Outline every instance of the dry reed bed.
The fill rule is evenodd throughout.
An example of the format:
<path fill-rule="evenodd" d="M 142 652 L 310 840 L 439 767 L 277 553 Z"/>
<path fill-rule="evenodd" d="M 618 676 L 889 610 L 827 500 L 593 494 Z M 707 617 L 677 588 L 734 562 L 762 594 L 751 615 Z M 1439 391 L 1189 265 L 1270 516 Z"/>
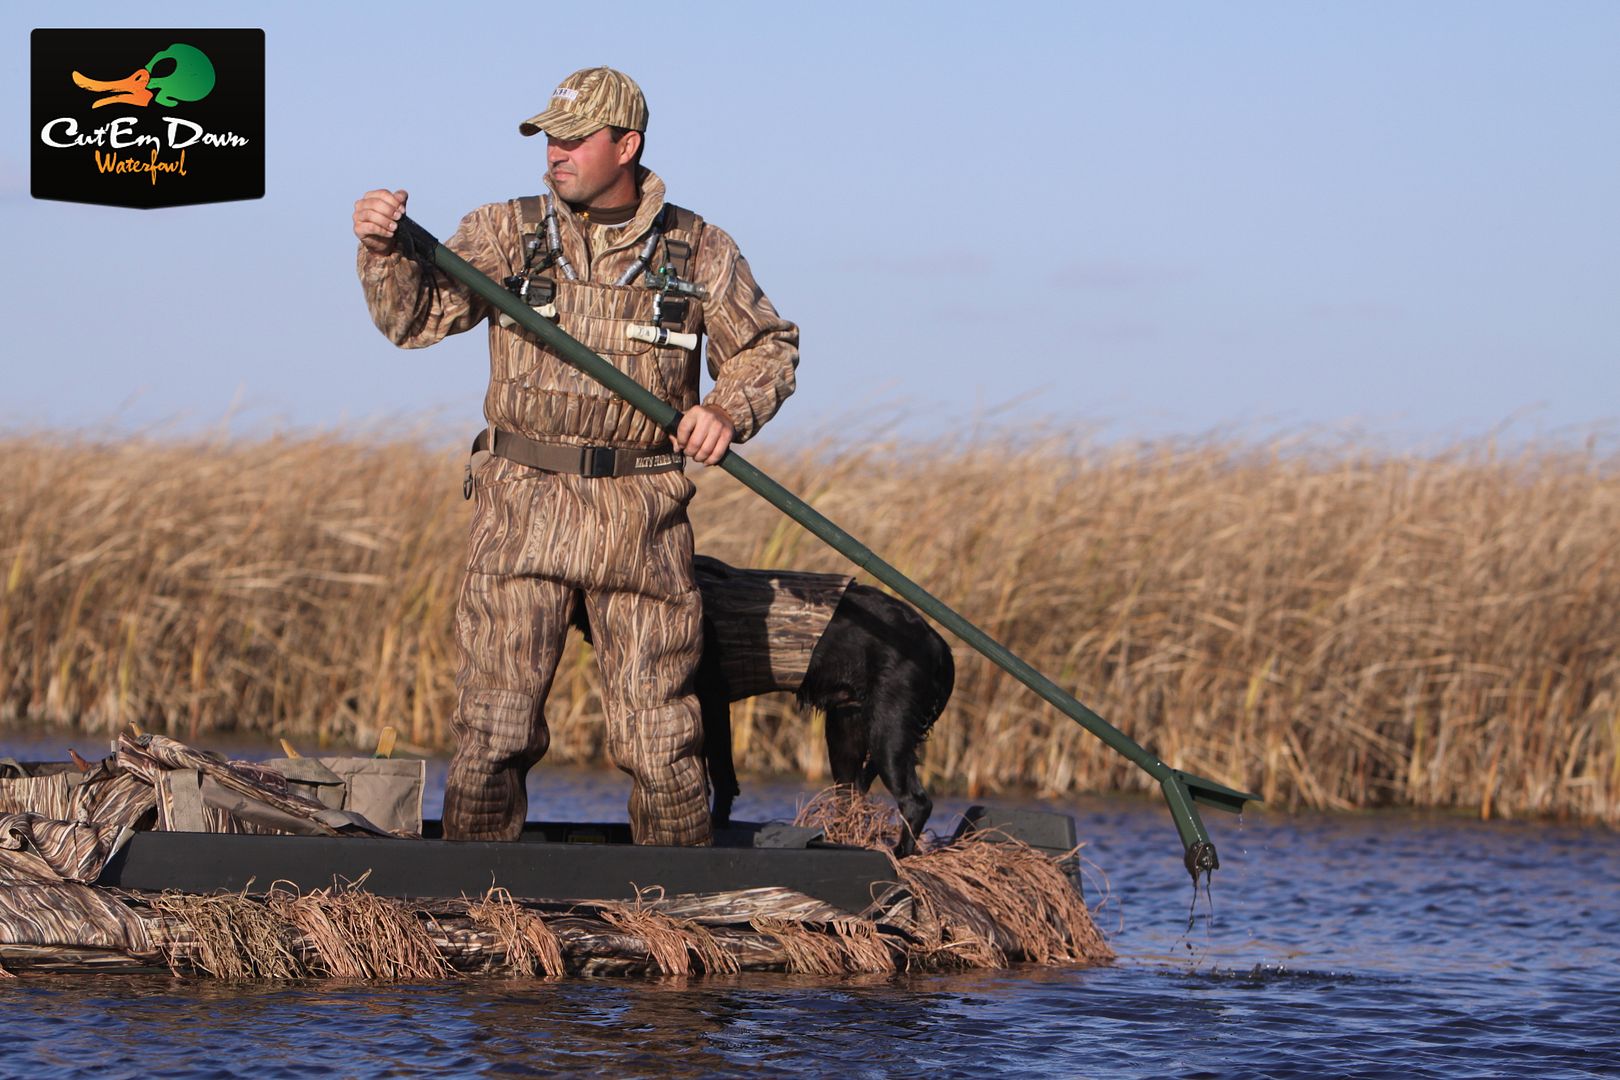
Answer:
<path fill-rule="evenodd" d="M 1424 457 L 1395 457 L 1352 446 L 1329 451 L 1192 441 L 1098 449 L 1007 440 L 957 446 L 871 446 L 839 454 L 758 454 L 760 465 L 1172 764 L 1258 791 L 1271 803 L 1326 808 L 1394 804 L 1477 807 L 1486 815 L 1550 814 L 1620 824 L 1620 701 L 1616 697 L 1620 492 L 1614 458 L 1544 447 L 1501 457 L 1482 444 Z M 229 443 L 92 442 L 50 434 L 0 440 L 0 701 L 4 714 L 108 730 L 128 720 L 189 739 L 205 731 L 248 730 L 349 743 L 392 723 L 419 745 L 445 744 L 456 660 L 449 632 L 467 514 L 455 451 L 326 436 Z M 1027 784 L 1048 792 L 1144 787 L 1144 777 L 976 654 L 959 647 L 957 691 L 926 752 L 929 783 L 980 791 Z M 697 472 L 699 549 L 738 564 L 840 570 L 844 561 L 725 475 Z M 819 724 L 771 701 L 738 706 L 736 747 L 745 770 L 825 772 Z M 550 701 L 556 760 L 600 760 L 602 735 L 589 652 L 571 646 Z"/>

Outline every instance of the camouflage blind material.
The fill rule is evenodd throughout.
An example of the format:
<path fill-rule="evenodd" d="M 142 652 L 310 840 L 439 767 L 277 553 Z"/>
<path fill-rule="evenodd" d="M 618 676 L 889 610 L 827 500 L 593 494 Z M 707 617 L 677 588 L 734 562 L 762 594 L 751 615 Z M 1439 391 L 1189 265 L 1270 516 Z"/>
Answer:
<path fill-rule="evenodd" d="M 802 685 L 814 651 L 845 592 L 854 581 L 851 576 L 781 570 L 737 569 L 712 558 L 699 556 L 694 559 L 694 572 L 702 597 L 705 620 L 713 632 L 720 657 L 720 665 L 733 701 L 772 691 L 797 692 Z"/>

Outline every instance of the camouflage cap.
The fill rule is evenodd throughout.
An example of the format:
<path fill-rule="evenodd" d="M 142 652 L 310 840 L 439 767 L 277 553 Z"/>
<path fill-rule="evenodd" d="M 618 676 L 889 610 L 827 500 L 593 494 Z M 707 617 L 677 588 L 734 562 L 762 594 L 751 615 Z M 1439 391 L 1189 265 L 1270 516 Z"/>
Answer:
<path fill-rule="evenodd" d="M 557 139 L 583 138 L 604 127 L 619 127 L 645 133 L 649 111 L 642 90 L 628 75 L 608 67 L 593 67 L 579 70 L 570 75 L 553 91 L 548 109 L 519 124 L 520 133 L 527 137 L 543 131 Z"/>

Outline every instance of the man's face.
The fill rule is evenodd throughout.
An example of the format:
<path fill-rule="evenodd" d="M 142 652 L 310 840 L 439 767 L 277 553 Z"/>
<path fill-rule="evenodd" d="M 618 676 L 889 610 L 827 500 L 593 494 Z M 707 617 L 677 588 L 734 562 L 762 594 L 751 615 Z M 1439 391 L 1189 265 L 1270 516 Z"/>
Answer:
<path fill-rule="evenodd" d="M 563 140 L 548 136 L 547 145 L 548 175 L 553 188 L 561 198 L 570 203 L 591 205 L 603 194 L 613 188 L 628 171 L 640 139 L 639 133 L 629 132 L 615 144 L 608 129 L 603 128 L 582 139 Z"/>

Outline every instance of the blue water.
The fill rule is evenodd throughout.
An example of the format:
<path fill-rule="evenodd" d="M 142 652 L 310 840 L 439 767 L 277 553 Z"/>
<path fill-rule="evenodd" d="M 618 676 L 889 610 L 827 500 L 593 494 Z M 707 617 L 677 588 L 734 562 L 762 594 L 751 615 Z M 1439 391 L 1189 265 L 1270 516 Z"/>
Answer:
<path fill-rule="evenodd" d="M 767 975 L 651 980 L 486 981 L 400 986 L 332 982 L 231 986 L 158 977 L 25 977 L 0 984 L 0 1076 L 389 1076 L 434 1073 L 509 1076 L 579 1072 L 615 1076 L 849 1075 L 1046 1076 L 1610 1076 L 1620 1074 L 1620 834 L 1605 830 L 1412 814 L 1207 816 L 1223 862 L 1187 929 L 1192 897 L 1172 824 L 1161 803 L 1086 798 L 1062 804 L 985 800 L 1075 813 L 1092 867 L 1086 893 L 1121 959 L 1110 968 L 828 979 Z M 536 774 L 537 817 L 622 820 L 628 781 L 619 773 L 542 767 Z M 739 817 L 788 816 L 812 790 L 804 784 L 754 782 L 738 804 Z M 58 756 L 62 740 L 29 747 L 0 739 L 0 756 Z M 933 824 L 945 829 L 966 803 L 942 798 Z"/>

